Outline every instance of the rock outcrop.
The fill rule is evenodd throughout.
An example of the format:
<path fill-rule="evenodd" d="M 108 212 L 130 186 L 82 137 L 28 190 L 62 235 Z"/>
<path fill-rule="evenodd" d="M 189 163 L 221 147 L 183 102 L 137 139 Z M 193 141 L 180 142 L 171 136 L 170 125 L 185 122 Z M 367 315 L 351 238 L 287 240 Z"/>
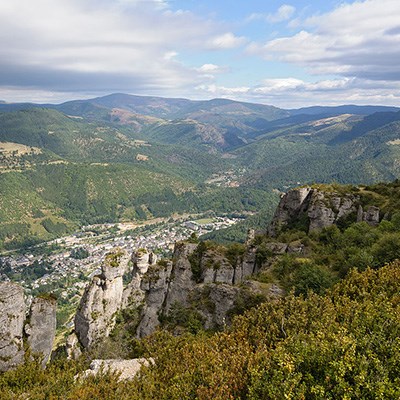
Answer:
<path fill-rule="evenodd" d="M 188 295 L 193 289 L 196 284 L 192 269 L 192 265 L 190 259 L 198 245 L 194 243 L 182 243 L 184 242 L 175 244 L 173 256 L 173 267 L 171 273 L 170 283 L 169 283 L 165 301 L 164 312 L 168 312 L 174 304 L 179 304 L 183 306 L 188 306 Z"/>
<path fill-rule="evenodd" d="M 273 237 L 277 235 L 281 230 L 290 227 L 294 227 L 310 231 L 321 229 L 338 223 L 349 217 L 354 216 L 354 220 L 359 222 L 364 221 L 372 225 L 378 225 L 380 218 L 380 211 L 378 207 L 370 206 L 365 212 L 361 205 L 360 196 L 351 192 L 342 194 L 334 192 L 323 191 L 316 188 L 306 187 L 291 190 L 282 197 L 272 220 L 267 230 L 268 234 Z"/>
<path fill-rule="evenodd" d="M 239 249 L 228 257 L 215 248 L 209 248 L 203 243 L 180 242 L 175 245 L 172 261 L 162 260 L 157 263 L 155 255 L 141 248 L 131 257 L 132 263 L 131 269 L 117 268 L 115 256 L 111 261 L 115 264 L 105 263 L 102 267 L 102 273 L 94 278 L 85 291 L 75 318 L 75 331 L 81 345 L 85 348 L 89 348 L 109 335 L 114 325 L 116 311 L 128 308 L 139 316 L 136 328 L 136 337 L 143 337 L 152 333 L 160 324 L 160 320 L 167 318 L 177 310 L 190 310 L 201 315 L 205 328 L 220 328 L 226 323 L 228 311 L 234 307 L 239 296 L 243 294 L 244 289 L 238 286 L 258 270 L 256 259 L 256 249 L 249 241 L 248 247 Z M 70 341 L 70 357 L 74 357 L 76 346 L 73 336 Z M 123 289 L 122 274 L 124 270 L 131 279 Z"/>
<path fill-rule="evenodd" d="M 207 249 L 204 244 L 186 243 L 177 243 L 172 258 L 173 262 L 163 262 L 150 266 L 142 278 L 140 289 L 144 294 L 141 306 L 141 317 L 137 332 L 137 337 L 143 337 L 153 332 L 160 323 L 159 317 L 168 317 L 176 308 L 191 309 L 199 313 L 203 320 L 205 329 L 218 328 L 224 326 L 228 319 L 227 315 L 229 310 L 233 308 L 238 298 L 244 289 L 237 286 L 257 271 L 256 258 L 256 248 L 250 245 L 243 254 L 235 260 L 229 260 L 216 249 Z"/>
<path fill-rule="evenodd" d="M 52 351 L 56 330 L 56 299 L 50 296 L 49 296 L 35 298 L 32 302 L 29 317 L 29 324 L 25 325 L 25 332 L 27 336 L 27 342 L 32 352 L 43 355 L 42 364 L 43 368 L 49 360 Z"/>
<path fill-rule="evenodd" d="M 96 375 L 101 372 L 106 373 L 110 372 L 119 374 L 119 380 L 131 380 L 139 373 L 140 369 L 144 366 L 148 366 L 155 361 L 151 359 L 148 360 L 144 358 L 137 358 L 135 359 L 121 360 L 117 359 L 99 360 L 96 359 L 92 361 L 89 367 L 90 369 L 83 372 L 84 373 L 78 377 L 81 378 L 85 378 L 94 375 Z"/>
<path fill-rule="evenodd" d="M 287 193 L 282 197 L 267 231 L 270 236 L 275 236 L 282 228 L 286 226 L 292 221 L 305 211 L 308 207 L 312 193 L 312 189 L 307 187 L 308 188 L 301 188 L 292 190 Z"/>
<path fill-rule="evenodd" d="M 6 371 L 13 368 L 22 363 L 24 359 L 23 338 L 23 329 L 25 318 L 25 310 L 24 293 L 22 287 L 16 284 L 9 282 L 1 282 L 0 285 L 0 371 Z"/>
<path fill-rule="evenodd" d="M 75 333 L 80 343 L 84 348 L 88 348 L 96 344 L 109 335 L 114 327 L 116 314 L 120 309 L 128 307 L 138 307 L 142 305 L 145 296 L 145 292 L 141 287 L 142 280 L 149 267 L 156 259 L 155 255 L 146 251 L 145 249 L 140 249 L 132 256 L 121 251 L 109 254 L 102 265 L 100 275 L 94 277 L 91 282 L 86 288 L 75 317 Z M 124 289 L 123 279 L 124 273 L 132 277 L 129 283 Z M 132 267 L 129 265 L 132 260 Z"/>
<path fill-rule="evenodd" d="M 149 252 L 145 249 L 138 249 L 132 256 L 132 262 L 131 279 L 130 281 L 124 290 L 123 294 L 122 303 L 122 309 L 130 305 L 140 305 L 144 298 L 144 292 L 141 288 L 141 284 L 143 277 L 147 272 L 150 266 L 156 263 L 157 259 L 156 254 Z"/>
<path fill-rule="evenodd" d="M 25 354 L 24 345 L 25 334 L 26 336 L 26 342 L 32 353 L 41 354 L 43 357 L 43 368 L 51 356 L 55 334 L 56 326 L 56 299 L 50 296 L 44 296 L 33 299 L 30 309 L 28 320 L 26 320 L 26 308 L 23 289 L 20 285 L 9 282 L 0 282 L 0 371 L 4 372 L 13 368 L 23 363 Z"/>
<path fill-rule="evenodd" d="M 67 338 L 66 344 L 65 347 L 65 351 L 68 359 L 76 360 L 80 357 L 82 353 L 77 335 L 73 331 Z"/>
<path fill-rule="evenodd" d="M 230 323 L 230 319 L 229 312 L 233 309 L 242 290 L 240 287 L 221 283 L 223 284 L 201 285 L 197 286 L 194 294 L 194 298 L 199 303 L 198 310 L 204 321 L 204 328 L 209 329 L 222 328 Z"/>
<path fill-rule="evenodd" d="M 163 307 L 168 291 L 173 265 L 170 261 L 152 265 L 141 283 L 141 289 L 144 294 L 144 300 L 141 315 L 141 319 L 137 329 L 137 336 L 142 337 L 149 335 L 160 325 L 159 314 Z"/>
<path fill-rule="evenodd" d="M 101 275 L 95 276 L 87 287 L 82 298 L 77 312 L 75 316 L 75 332 L 82 346 L 86 349 L 109 335 L 115 324 L 115 314 L 120 308 L 122 303 L 123 289 L 123 276 L 126 266 L 119 261 L 126 260 L 126 255 L 121 252 L 108 254 L 101 268 Z"/>
<path fill-rule="evenodd" d="M 357 215 L 357 222 L 359 222 L 364 221 L 373 226 L 377 226 L 379 224 L 380 220 L 380 210 L 378 207 L 374 206 L 369 206 L 365 212 L 360 204 Z"/>

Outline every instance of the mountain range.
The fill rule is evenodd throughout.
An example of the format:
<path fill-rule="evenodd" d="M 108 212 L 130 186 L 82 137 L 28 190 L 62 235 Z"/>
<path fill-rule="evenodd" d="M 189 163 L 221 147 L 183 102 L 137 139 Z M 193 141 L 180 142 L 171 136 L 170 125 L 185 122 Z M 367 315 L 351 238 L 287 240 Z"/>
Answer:
<path fill-rule="evenodd" d="M 174 212 L 204 212 L 211 210 L 218 213 L 251 212 L 267 209 L 266 218 L 270 215 L 277 202 L 276 193 L 297 185 L 315 182 L 364 183 L 394 180 L 400 176 L 400 109 L 395 107 L 345 105 L 337 107 L 311 107 L 292 110 L 219 98 L 206 101 L 112 94 L 92 99 L 70 101 L 62 104 L 0 103 L 0 182 L 2 194 L 0 201 L 0 245 L 13 247 L 66 232 L 84 223 L 112 222 L 170 215 Z M 58 229 L 50 233 L 45 227 L 49 218 Z"/>

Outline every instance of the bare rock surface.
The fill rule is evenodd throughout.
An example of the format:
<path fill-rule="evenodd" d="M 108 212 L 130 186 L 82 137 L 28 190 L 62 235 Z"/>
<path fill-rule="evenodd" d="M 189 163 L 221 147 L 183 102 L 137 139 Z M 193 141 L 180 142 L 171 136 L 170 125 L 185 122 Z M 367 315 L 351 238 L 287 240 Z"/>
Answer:
<path fill-rule="evenodd" d="M 79 340 L 78 339 L 74 331 L 67 337 L 66 346 L 66 348 L 65 348 L 68 360 L 69 359 L 75 360 L 77 359 L 81 356 L 82 352 L 80 348 Z"/>
<path fill-rule="evenodd" d="M 40 354 L 43 356 L 42 364 L 43 368 L 50 358 L 56 331 L 56 307 L 57 303 L 55 298 L 49 297 L 39 297 L 34 299 L 31 305 L 29 319 L 29 324 L 25 325 L 25 332 L 27 336 L 27 342 L 32 352 Z"/>
<path fill-rule="evenodd" d="M 0 285 L 0 371 L 6 371 L 22 363 L 24 358 L 23 339 L 23 329 L 25 318 L 25 312 L 24 293 L 22 287 L 14 283 L 8 282 L 1 282 Z"/>
<path fill-rule="evenodd" d="M 256 253 L 257 249 L 253 246 L 249 246 L 246 250 L 243 256 L 243 259 L 235 269 L 234 284 L 238 284 L 244 281 L 249 277 L 258 271 L 258 267 L 256 261 Z"/>
<path fill-rule="evenodd" d="M 86 377 L 99 374 L 100 372 L 107 373 L 109 372 L 114 373 L 119 373 L 119 380 L 129 380 L 134 378 L 139 372 L 142 366 L 148 366 L 155 361 L 153 359 L 137 358 L 136 359 L 120 360 L 122 359 L 93 360 L 90 365 L 90 369 L 85 371 L 79 378 L 86 378 Z"/>
<path fill-rule="evenodd" d="M 299 215 L 302 211 L 308 207 L 310 196 L 313 192 L 311 188 L 307 187 L 308 188 L 301 188 L 292 190 L 288 192 L 282 197 L 267 231 L 270 236 L 276 236 L 279 231 L 282 227 L 286 225 L 294 218 Z"/>
<path fill-rule="evenodd" d="M 142 311 L 142 317 L 137 330 L 137 337 L 143 337 L 152 333 L 160 324 L 159 315 L 165 301 L 168 290 L 169 282 L 173 266 L 172 267 L 172 262 L 166 262 L 165 265 L 161 264 L 160 265 L 156 264 L 150 267 L 143 279 L 141 283 L 141 288 L 145 294 L 145 300 Z"/>
<path fill-rule="evenodd" d="M 141 288 L 141 284 L 143 277 L 147 272 L 150 266 L 156 263 L 157 257 L 153 253 L 149 253 L 146 249 L 140 249 L 134 253 L 132 257 L 132 276 L 130 281 L 124 289 L 122 299 L 122 308 L 126 308 L 128 306 L 139 306 L 143 301 L 145 296 L 145 292 Z"/>
<path fill-rule="evenodd" d="M 168 291 L 165 301 L 165 311 L 169 311 L 172 306 L 177 303 L 186 306 L 188 303 L 188 295 L 190 291 L 192 291 L 196 283 L 193 279 L 193 275 L 189 258 L 197 247 L 197 244 L 193 243 L 178 243 L 175 247 L 173 257 L 174 261 L 171 275 L 171 279 L 169 284 Z"/>
<path fill-rule="evenodd" d="M 370 206 L 364 212 L 359 196 L 352 193 L 339 194 L 335 192 L 328 192 L 313 188 L 298 188 L 289 191 L 282 197 L 272 220 L 267 230 L 268 234 L 274 237 L 284 228 L 290 226 L 300 226 L 309 231 L 318 230 L 336 224 L 354 214 L 354 219 L 359 222 L 364 221 L 371 225 L 377 225 L 380 220 L 380 211 L 378 207 Z"/>
<path fill-rule="evenodd" d="M 102 273 L 94 278 L 86 288 L 75 316 L 75 332 L 80 342 L 84 348 L 88 348 L 110 334 L 115 324 L 115 313 L 121 308 L 123 292 L 123 280 L 122 276 L 125 271 L 125 265 L 119 261 L 126 259 L 124 253 L 115 253 L 108 255 L 102 266 Z"/>

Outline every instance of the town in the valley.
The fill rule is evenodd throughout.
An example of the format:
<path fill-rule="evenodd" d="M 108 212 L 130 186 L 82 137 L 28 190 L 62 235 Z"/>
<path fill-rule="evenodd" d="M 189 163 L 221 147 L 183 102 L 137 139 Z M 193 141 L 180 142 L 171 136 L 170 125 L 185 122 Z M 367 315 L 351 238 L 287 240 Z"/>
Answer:
<path fill-rule="evenodd" d="M 140 248 L 145 248 L 162 256 L 167 256 L 171 255 L 175 242 L 187 239 L 193 235 L 200 236 L 213 231 L 229 227 L 238 222 L 239 218 L 217 217 L 203 218 L 186 216 L 182 217 L 155 220 L 141 225 L 123 223 L 86 226 L 74 234 L 41 244 L 25 251 L 0 255 L 0 280 L 5 281 L 9 280 L 18 281 L 25 289 L 27 301 L 34 295 L 51 292 L 57 296 L 59 305 L 59 314 L 65 313 L 65 319 L 60 316 L 59 325 L 67 321 L 71 311 L 77 304 L 84 288 L 91 277 L 100 271 L 101 264 L 108 253 L 121 249 L 131 254 Z"/>

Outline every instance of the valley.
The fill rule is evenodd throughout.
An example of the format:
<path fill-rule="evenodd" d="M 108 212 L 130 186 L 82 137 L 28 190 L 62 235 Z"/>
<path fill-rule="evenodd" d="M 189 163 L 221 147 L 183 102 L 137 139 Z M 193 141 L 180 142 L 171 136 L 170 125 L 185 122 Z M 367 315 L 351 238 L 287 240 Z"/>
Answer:
<path fill-rule="evenodd" d="M 276 192 L 283 192 L 293 187 L 315 182 L 370 183 L 396 179 L 400 174 L 400 147 L 396 144 L 400 137 L 400 113 L 395 107 L 351 106 L 310 108 L 295 110 L 285 110 L 270 106 L 219 99 L 204 101 L 113 94 L 100 98 L 72 101 L 57 105 L 17 104 L 0 103 L 0 186 L 2 190 L 0 201 L 0 248 L 7 249 L 26 247 L 44 240 L 50 240 L 76 230 L 79 226 L 96 223 L 138 222 L 188 212 L 244 213 L 266 210 L 269 217 L 277 201 Z M 236 238 L 244 241 L 244 229 Z"/>
<path fill-rule="evenodd" d="M 88 280 L 98 273 L 107 255 L 120 249 L 130 254 L 143 247 L 162 256 L 170 256 L 174 243 L 188 239 L 194 233 L 204 239 L 226 244 L 245 241 L 248 228 L 263 232 L 272 217 L 280 196 L 292 188 L 317 182 L 324 183 L 365 184 L 396 179 L 400 176 L 400 111 L 392 108 L 343 106 L 338 108 L 315 108 L 300 110 L 284 110 L 273 107 L 218 99 L 201 102 L 115 94 L 106 97 L 54 105 L 0 104 L 0 243 L 2 280 L 15 280 L 23 285 L 29 297 L 50 291 L 58 297 L 58 330 L 64 333 L 70 326 L 72 316 Z"/>
<path fill-rule="evenodd" d="M 240 1 L 126 0 L 78 1 L 17 0 L 0 5 L 0 400 L 400 400 L 400 118 L 399 27 L 400 2 L 395 0 Z"/>
<path fill-rule="evenodd" d="M 218 217 L 198 219 L 203 215 L 192 216 L 188 215 L 176 215 L 170 218 L 159 218 L 138 224 L 127 223 L 90 225 L 83 227 L 72 235 L 66 236 L 38 245 L 26 250 L 23 254 L 9 251 L 0 256 L 0 281 L 16 281 L 24 287 L 27 304 L 31 303 L 33 296 L 51 292 L 57 297 L 57 333 L 61 335 L 71 328 L 71 320 L 79 303 L 83 290 L 88 282 L 94 275 L 99 273 L 101 266 L 108 254 L 119 251 L 131 254 L 142 248 L 155 252 L 158 256 L 167 257 L 171 255 L 175 243 L 188 239 L 193 235 L 200 236 L 220 229 L 224 229 L 237 223 L 240 220 L 236 218 Z"/>
<path fill-rule="evenodd" d="M 0 284 L 21 298 L 19 309 L 46 310 L 51 333 L 46 352 L 66 363 L 76 364 L 65 357 L 109 360 L 157 356 L 157 364 L 148 371 L 159 371 L 169 364 L 162 356 L 175 361 L 169 368 L 179 377 L 182 362 L 174 357 L 182 343 L 189 349 L 185 356 L 189 362 L 205 363 L 204 356 L 213 359 L 207 351 L 197 355 L 195 348 L 203 343 L 221 353 L 212 341 L 228 337 L 244 348 L 254 333 L 240 333 L 236 339 L 237 325 L 266 307 L 279 307 L 287 301 L 301 301 L 319 304 L 339 285 L 354 276 L 352 267 L 365 274 L 399 258 L 400 111 L 391 109 L 346 107 L 337 109 L 281 110 L 273 107 L 219 100 L 200 102 L 119 95 L 44 107 L 0 104 Z M 162 373 L 144 372 L 145 385 L 154 382 L 169 394 L 169 378 L 164 381 Z M 262 351 L 245 349 L 249 359 L 256 359 Z M 185 374 L 185 384 L 197 386 L 195 376 Z M 282 317 L 279 322 L 285 331 L 290 329 Z M 131 389 L 143 395 L 135 380 Z M 241 379 L 238 385 L 253 387 Z M 159 337 L 160 346 L 150 342 Z M 28 362 L 17 368 L 30 368 Z M 35 331 L 27 325 L 26 332 Z"/>

